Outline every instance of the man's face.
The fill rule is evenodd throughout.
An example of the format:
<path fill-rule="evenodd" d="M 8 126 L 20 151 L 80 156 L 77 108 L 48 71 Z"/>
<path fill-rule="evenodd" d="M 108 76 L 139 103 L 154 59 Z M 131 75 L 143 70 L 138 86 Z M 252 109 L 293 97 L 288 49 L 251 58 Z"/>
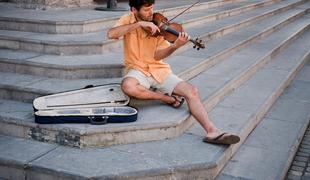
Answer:
<path fill-rule="evenodd" d="M 152 21 L 153 19 L 153 9 L 154 5 L 153 4 L 150 6 L 142 6 L 138 12 L 135 8 L 132 9 L 134 9 L 133 11 L 138 19 L 139 20 L 148 21 Z"/>

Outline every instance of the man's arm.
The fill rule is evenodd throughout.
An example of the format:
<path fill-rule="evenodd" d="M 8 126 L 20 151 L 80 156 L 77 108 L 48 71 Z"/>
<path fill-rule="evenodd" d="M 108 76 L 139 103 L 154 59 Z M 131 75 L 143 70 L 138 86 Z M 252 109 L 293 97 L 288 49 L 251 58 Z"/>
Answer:
<path fill-rule="evenodd" d="M 183 33 L 179 33 L 179 35 L 175 42 L 171 45 L 168 47 L 164 49 L 160 49 L 156 51 L 154 57 L 156 60 L 160 60 L 165 58 L 172 54 L 173 52 L 179 48 L 184 45 L 189 41 L 190 37 L 187 33 L 181 32 Z"/>
<path fill-rule="evenodd" d="M 109 29 L 107 33 L 108 38 L 111 39 L 117 39 L 122 36 L 123 36 L 128 33 L 138 28 L 138 27 L 142 27 L 150 29 L 151 33 L 153 34 L 157 31 L 159 31 L 159 29 L 154 23 L 145 21 L 140 21 L 132 24 L 124 25 L 123 25 Z"/>

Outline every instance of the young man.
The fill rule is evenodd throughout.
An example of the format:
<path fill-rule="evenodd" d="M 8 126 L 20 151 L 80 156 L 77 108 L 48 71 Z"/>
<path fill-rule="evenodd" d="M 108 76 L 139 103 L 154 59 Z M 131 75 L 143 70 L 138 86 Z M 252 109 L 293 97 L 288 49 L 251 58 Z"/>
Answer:
<path fill-rule="evenodd" d="M 191 113 L 198 122 L 199 122 L 206 132 L 206 136 L 203 141 L 212 143 L 229 144 L 233 144 L 239 142 L 240 138 L 238 136 L 223 132 L 217 128 L 210 120 L 206 111 L 200 99 L 197 88 L 181 79 L 172 73 L 169 65 L 162 60 L 170 55 L 177 49 L 186 44 L 190 38 L 188 34 L 183 32 L 179 35 L 175 42 L 171 44 L 165 40 L 160 36 L 154 37 L 149 35 L 161 31 L 152 21 L 153 17 L 153 7 L 156 0 L 129 0 L 130 11 L 132 12 L 121 17 L 114 26 L 114 27 L 108 30 L 108 39 L 118 39 L 123 36 L 124 45 L 125 69 L 126 74 L 122 83 L 122 90 L 129 96 L 145 100 L 159 100 L 176 108 L 181 106 L 183 102 L 183 97 L 185 97 Z M 156 92 L 149 89 L 156 88 Z"/>

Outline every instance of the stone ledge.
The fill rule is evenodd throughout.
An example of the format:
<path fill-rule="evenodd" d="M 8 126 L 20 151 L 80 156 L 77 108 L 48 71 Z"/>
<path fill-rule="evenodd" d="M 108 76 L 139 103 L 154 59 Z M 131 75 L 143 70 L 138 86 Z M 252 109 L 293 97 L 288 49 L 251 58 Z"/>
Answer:
<path fill-rule="evenodd" d="M 8 31 L 1 31 L 2 46 L 3 48 L 16 49 L 30 50 L 43 53 L 50 54 L 64 55 L 87 54 L 101 54 L 107 52 L 111 52 L 112 49 L 117 49 L 121 47 L 121 41 L 106 40 L 105 34 L 106 35 L 105 31 L 102 31 L 85 35 L 51 35 L 45 34 L 44 36 L 37 33 L 20 33 L 15 32 L 14 36 Z M 200 32 L 202 27 L 196 29 L 192 27 L 187 32 L 191 34 L 191 31 L 195 31 L 196 35 L 207 41 L 220 37 L 224 35 L 235 31 L 250 24 L 252 24 L 264 18 L 269 17 L 275 14 L 283 12 L 296 6 L 304 2 L 302 1 L 295 1 L 290 3 L 284 2 L 285 3 L 276 4 L 270 12 L 267 7 L 265 11 L 262 15 L 262 12 L 258 13 L 255 17 L 251 17 L 245 20 L 243 19 L 242 21 L 237 19 L 238 23 L 228 25 L 210 33 Z M 189 44 L 181 49 L 188 49 L 193 46 Z M 31 38 L 29 38 L 29 34 L 33 34 Z M 72 39 L 78 39 L 78 41 L 72 41 Z M 98 39 L 103 39 L 99 42 Z M 18 38 L 15 36 L 21 36 Z"/>
<path fill-rule="evenodd" d="M 109 178 L 126 179 L 136 179 L 177 178 L 197 179 L 201 178 L 214 179 L 223 166 L 228 162 L 230 158 L 238 149 L 239 144 L 227 147 L 218 145 L 206 144 L 201 141 L 201 137 L 205 135 L 200 133 L 199 126 L 195 126 L 183 135 L 174 139 L 127 145 L 122 145 L 102 148 L 75 149 L 64 147 L 60 147 L 53 150 L 41 157 L 32 161 L 28 165 L 26 171 L 27 177 L 32 178 L 43 178 L 48 180 L 57 178 L 62 180 L 74 177 L 82 178 L 90 178 L 105 179 Z M 244 141 L 252 130 L 257 125 L 268 109 L 266 106 L 271 106 L 276 99 L 288 84 L 288 83 L 297 72 L 294 70 L 299 70 L 310 56 L 310 52 L 308 52 L 291 71 L 287 70 L 287 75 L 282 74 L 279 70 L 275 69 L 275 75 L 284 79 L 281 82 L 276 79 L 277 85 L 270 80 L 264 87 L 274 90 L 274 87 L 277 87 L 275 91 L 271 91 L 266 97 L 258 96 L 254 95 L 260 103 L 253 104 L 253 101 L 247 97 L 243 97 L 243 103 L 249 103 L 254 111 L 244 110 L 238 107 L 225 107 L 225 101 L 210 112 L 211 118 L 222 128 L 228 131 L 238 133 Z M 226 99 L 236 96 L 242 95 L 246 88 L 255 89 L 254 83 L 261 78 L 255 78 L 251 78 L 246 84 L 239 88 Z M 262 72 L 258 71 L 259 76 L 265 77 L 264 71 L 268 71 L 271 67 L 267 66 Z M 282 65 L 281 61 L 282 57 L 277 57 L 276 62 Z M 281 55 L 287 57 L 285 53 Z M 224 116 L 222 112 L 227 112 Z M 236 177 L 232 175 L 227 177 Z M 258 144 L 258 141 L 253 142 Z M 5 155 L 6 158 L 10 156 Z"/>
<path fill-rule="evenodd" d="M 0 4 L 0 9 L 3 9 L 3 18 L 0 14 L 0 24 L 3 29 L 12 30 L 27 31 L 45 33 L 59 34 L 66 33 L 64 34 L 87 33 L 94 32 L 105 29 L 112 26 L 114 23 L 124 12 L 110 12 L 89 10 L 89 9 L 76 10 L 48 11 L 49 12 L 42 11 L 34 12 L 30 10 L 23 10 L 12 8 L 2 7 Z M 193 12 L 197 15 L 197 11 L 203 11 L 205 16 L 210 14 L 208 18 L 211 21 L 251 10 L 275 2 L 274 0 L 267 1 L 247 2 L 237 2 L 230 0 L 222 3 L 218 2 L 214 6 L 215 1 L 203 2 L 193 7 L 187 13 Z M 160 6 L 159 12 L 164 11 L 165 15 L 173 16 L 187 7 L 182 5 L 174 8 L 167 8 L 164 6 Z M 195 24 L 203 19 L 207 17 L 193 18 L 183 23 L 188 24 L 192 21 L 196 21 Z M 155 3 L 161 5 L 160 0 Z M 210 8 L 216 8 L 209 10 L 212 12 L 206 11 Z M 178 6 L 177 1 L 173 5 Z M 87 14 L 87 16 L 80 15 L 82 14 Z M 33 12 L 37 15 L 34 17 Z M 183 17 L 187 15 L 184 13 Z M 232 3 L 238 4 L 237 6 Z"/>
<path fill-rule="evenodd" d="M 132 143 L 170 138 L 180 136 L 186 129 L 190 127 L 193 121 L 189 115 L 185 106 L 178 110 L 167 107 L 155 102 L 141 103 L 140 105 L 138 100 L 134 105 L 140 110 L 138 121 L 134 123 L 109 125 L 105 126 L 77 125 L 70 125 L 66 124 L 56 125 L 37 125 L 33 123 L 33 118 L 29 111 L 25 111 L 20 108 L 21 117 L 28 117 L 26 122 L 23 118 L 15 120 L 11 118 L 6 118 L 10 113 L 3 110 L 2 123 L 8 133 L 9 123 L 13 134 L 17 132 L 12 131 L 18 127 L 24 127 L 23 135 L 38 140 L 49 142 L 55 142 L 60 144 L 78 147 L 93 146 L 104 146 L 116 144 Z M 201 89 L 202 98 L 206 103 L 208 111 L 229 92 L 240 85 L 255 73 L 262 65 L 271 60 L 270 58 L 276 54 L 284 47 L 308 28 L 302 19 L 285 28 L 287 32 L 290 28 L 292 32 L 288 33 L 278 40 L 273 40 L 273 43 L 268 43 L 273 47 L 266 48 L 273 50 L 266 52 L 262 51 L 261 57 L 254 62 L 247 61 L 243 62 L 243 66 L 240 66 L 242 72 L 234 67 L 231 67 L 233 71 L 229 73 L 233 77 L 229 83 L 224 79 L 218 80 L 213 88 L 201 88 L 201 81 L 205 81 L 205 74 L 203 73 L 193 78 L 190 82 Z M 227 71 L 225 64 L 214 67 L 205 73 L 215 72 L 215 74 L 224 70 L 220 67 Z M 161 112 L 166 117 L 155 115 L 156 112 Z M 25 104 L 24 107 L 29 109 L 30 104 Z M 227 82 L 222 85 L 222 80 Z M 260 43 L 264 44 L 264 38 Z M 284 34 L 278 32 L 279 36 Z M 207 100 L 206 96 L 211 94 Z M 232 62 L 227 59 L 227 63 Z M 212 73 L 206 77 L 212 76 Z M 209 82 L 208 84 L 212 86 Z"/>
<path fill-rule="evenodd" d="M 106 72 L 111 70 L 111 66 L 114 68 L 123 66 L 120 64 L 111 64 L 109 56 L 118 53 L 110 53 L 102 55 L 66 56 L 43 55 L 36 53 L 32 53 L 25 51 L 25 55 L 23 52 L 19 53 L 11 50 L 3 50 L 3 54 L 1 57 L 1 70 L 5 72 L 24 73 L 29 74 L 30 69 L 33 69 L 32 74 L 50 77 L 58 76 L 54 78 L 61 78 L 70 79 L 74 77 L 75 79 L 89 77 L 87 78 L 100 76 L 109 77 L 117 77 L 121 75 L 122 68 L 116 69 L 120 72 L 112 75 Z M 208 48 L 204 54 L 192 50 L 176 52 L 177 54 L 167 60 L 169 64 L 171 64 L 174 72 L 182 76 L 186 80 L 196 75 L 212 66 L 223 58 L 227 57 L 240 49 L 240 48 L 245 47 L 263 37 L 271 33 L 275 30 L 280 28 L 292 20 L 303 14 L 303 11 L 296 11 L 294 10 L 288 14 L 288 17 L 285 16 L 282 20 L 265 29 L 259 33 L 255 34 L 248 38 L 241 35 L 245 33 L 249 35 L 249 31 L 253 31 L 253 28 L 247 31 L 246 29 L 221 38 L 212 42 L 208 43 Z M 225 49 L 225 46 L 220 46 L 224 41 L 235 42 L 236 45 Z M 192 67 L 184 67 L 186 66 L 178 67 L 183 63 Z M 83 58 L 88 58 L 87 65 Z M 234 36 L 242 40 L 240 43 Z M 87 73 L 90 69 L 92 69 L 92 73 Z M 264 23 L 261 22 L 262 26 L 258 27 L 264 27 Z M 186 59 L 190 58 L 190 64 Z M 107 71 L 101 71 L 103 67 Z M 197 58 L 191 58 L 191 55 Z M 49 62 L 52 57 L 53 61 Z M 208 57 L 204 56 L 208 53 Z M 19 57 L 21 57 L 27 58 L 25 59 Z"/>
<path fill-rule="evenodd" d="M 304 66 L 300 73 L 295 78 L 291 84 L 280 97 L 267 114 L 262 121 L 249 136 L 238 152 L 234 156 L 227 164 L 217 179 L 221 180 L 238 178 L 242 179 L 300 179 L 307 165 L 300 159 L 296 158 L 292 164 L 292 169 L 288 170 L 298 146 L 301 142 L 302 136 L 306 139 L 305 133 L 310 120 L 310 115 L 308 110 L 310 106 L 310 96 L 302 96 L 296 92 L 292 92 L 293 89 L 297 89 L 304 94 L 307 92 L 310 87 L 310 81 L 306 84 L 297 79 L 301 77 L 305 77 L 303 73 L 308 70 Z M 296 155 L 309 158 L 309 153 L 304 153 L 299 151 Z M 297 99 L 290 96 L 293 94 Z M 290 112 L 294 112 L 291 116 Z"/>

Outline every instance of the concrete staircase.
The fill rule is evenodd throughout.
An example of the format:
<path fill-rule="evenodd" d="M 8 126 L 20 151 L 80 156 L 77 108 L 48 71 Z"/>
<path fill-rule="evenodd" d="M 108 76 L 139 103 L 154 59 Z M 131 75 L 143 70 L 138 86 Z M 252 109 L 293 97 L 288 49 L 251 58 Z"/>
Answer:
<path fill-rule="evenodd" d="M 0 24 L 0 134 L 0 177 L 7 179 L 84 179 L 92 178 L 99 179 L 214 179 L 243 144 L 251 132 L 262 124 L 265 114 L 310 58 L 310 17 L 309 13 L 310 2 L 305 0 L 273 0 L 227 1 L 204 1 L 177 19 L 192 37 L 197 36 L 206 41 L 206 49 L 198 51 L 192 49 L 192 45 L 188 44 L 167 59 L 176 74 L 199 88 L 201 97 L 214 123 L 224 130 L 238 134 L 241 138 L 241 142 L 230 147 L 225 146 L 206 144 L 201 141 L 205 133 L 189 113 L 186 105 L 179 109 L 170 108 L 160 102 L 132 100 L 131 104 L 139 109 L 138 122 L 124 124 L 109 124 L 102 126 L 83 124 L 38 125 L 34 123 L 32 100 L 38 96 L 80 88 L 90 84 L 96 85 L 114 82 L 120 82 L 123 69 L 122 60 L 122 41 L 107 40 L 106 31 L 124 12 L 101 12 L 84 9 L 38 11 L 17 9 L 1 3 Z M 166 2 L 157 0 L 157 11 L 163 11 L 169 18 L 186 7 L 183 1 L 175 2 L 174 7 L 167 6 Z M 301 124 L 309 124 L 308 116 Z M 226 170 L 227 174 L 218 177 L 231 177 Z M 296 144 L 300 142 L 297 137 Z"/>

